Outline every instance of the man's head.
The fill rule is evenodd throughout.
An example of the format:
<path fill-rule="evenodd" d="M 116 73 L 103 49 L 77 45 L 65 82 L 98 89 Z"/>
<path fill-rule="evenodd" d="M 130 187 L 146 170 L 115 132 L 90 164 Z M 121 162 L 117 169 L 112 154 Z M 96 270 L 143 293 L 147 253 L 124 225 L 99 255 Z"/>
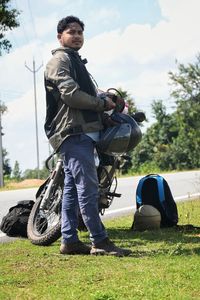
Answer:
<path fill-rule="evenodd" d="M 83 33 L 84 29 L 84 23 L 78 18 L 74 16 L 67 16 L 59 21 L 57 27 L 57 36 L 59 41 L 62 46 L 71 48 L 75 50 L 79 50 L 82 46 L 84 41 Z"/>

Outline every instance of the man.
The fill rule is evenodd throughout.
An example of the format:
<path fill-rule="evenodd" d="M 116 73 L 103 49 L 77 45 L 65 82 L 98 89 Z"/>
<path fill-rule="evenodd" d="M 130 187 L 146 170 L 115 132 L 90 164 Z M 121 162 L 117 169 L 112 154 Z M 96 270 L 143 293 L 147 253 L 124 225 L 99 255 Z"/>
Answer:
<path fill-rule="evenodd" d="M 84 28 L 84 23 L 74 16 L 69 16 L 59 21 L 57 28 L 57 37 L 62 47 L 52 51 L 53 56 L 46 66 L 45 77 L 45 83 L 47 107 L 47 111 L 45 125 L 45 130 L 51 144 L 54 149 L 59 151 L 63 157 L 65 177 L 62 206 L 62 227 L 61 225 L 62 239 L 60 253 L 65 254 L 106 254 L 120 256 L 128 255 L 131 251 L 116 247 L 109 239 L 99 216 L 98 209 L 98 181 L 94 158 L 94 151 L 95 143 L 98 139 L 99 131 L 103 128 L 101 118 L 102 112 L 110 110 L 114 108 L 115 104 L 110 97 L 97 97 L 96 89 L 85 66 L 85 61 L 79 56 L 78 51 L 82 47 L 84 40 L 83 34 Z M 77 231 L 78 221 L 78 214 L 79 208 L 85 224 L 90 234 L 90 238 L 92 243 L 92 247 L 87 246 L 79 240 Z"/>

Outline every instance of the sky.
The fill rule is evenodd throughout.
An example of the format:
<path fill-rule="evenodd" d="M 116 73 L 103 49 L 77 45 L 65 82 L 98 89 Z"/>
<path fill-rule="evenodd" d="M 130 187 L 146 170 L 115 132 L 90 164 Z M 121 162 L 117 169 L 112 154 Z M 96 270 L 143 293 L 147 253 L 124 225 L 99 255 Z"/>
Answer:
<path fill-rule="evenodd" d="M 121 88 L 129 93 L 133 98 L 137 108 L 145 112 L 149 121 L 144 127 L 150 126 L 153 121 L 151 107 L 153 100 L 162 100 L 169 112 L 172 112 L 175 107 L 174 100 L 169 96 L 172 89 L 168 75 L 169 71 L 177 72 L 177 62 L 186 64 L 195 62 L 200 49 L 200 20 L 199 16 L 200 6 L 200 0 L 72 0 L 33 0 L 11 0 L 11 7 L 22 12 L 18 18 L 20 27 L 6 33 L 6 38 L 11 41 L 13 47 L 9 54 L 5 53 L 0 58 L 0 100 L 6 104 L 8 111 L 2 117 L 3 135 L 3 146 L 8 152 L 11 168 L 18 160 L 21 171 L 37 168 L 35 108 L 33 77 L 33 60 L 35 61 L 36 71 L 36 90 L 40 168 L 52 150 L 44 133 L 45 107 L 44 72 L 46 64 L 51 57 L 51 50 L 60 47 L 56 35 L 56 27 L 59 20 L 68 15 L 74 15 L 80 18 L 85 24 L 85 42 L 83 48 L 79 51 L 82 57 L 88 60 L 87 68 L 103 91 L 111 87 Z"/>

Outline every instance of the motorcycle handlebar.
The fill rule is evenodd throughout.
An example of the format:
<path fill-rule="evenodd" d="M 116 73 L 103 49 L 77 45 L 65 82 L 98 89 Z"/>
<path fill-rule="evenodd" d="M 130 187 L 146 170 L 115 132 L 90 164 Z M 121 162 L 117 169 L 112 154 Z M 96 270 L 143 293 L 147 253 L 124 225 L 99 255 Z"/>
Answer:
<path fill-rule="evenodd" d="M 132 115 L 131 116 L 136 122 L 140 123 L 146 120 L 146 116 L 144 112 L 137 112 Z"/>
<path fill-rule="evenodd" d="M 56 153 L 57 152 L 54 152 L 46 159 L 45 164 L 46 168 L 50 171 L 50 169 L 49 162 Z"/>

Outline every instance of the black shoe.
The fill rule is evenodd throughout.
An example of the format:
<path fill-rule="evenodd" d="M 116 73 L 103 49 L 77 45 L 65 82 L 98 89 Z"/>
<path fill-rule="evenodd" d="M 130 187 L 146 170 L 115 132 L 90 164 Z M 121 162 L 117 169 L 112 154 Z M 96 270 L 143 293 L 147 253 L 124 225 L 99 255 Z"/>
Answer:
<path fill-rule="evenodd" d="M 92 248 L 90 252 L 91 255 L 111 255 L 121 257 L 130 255 L 132 252 L 131 250 L 127 249 L 120 248 L 116 246 L 113 242 L 108 239 L 110 238 L 106 238 L 100 242 L 93 245 L 92 244 Z"/>
<path fill-rule="evenodd" d="M 63 254 L 67 254 L 71 255 L 76 254 L 90 254 L 91 247 L 90 247 L 86 245 L 80 241 L 77 242 L 65 244 L 61 244 L 60 249 L 60 253 Z"/>

